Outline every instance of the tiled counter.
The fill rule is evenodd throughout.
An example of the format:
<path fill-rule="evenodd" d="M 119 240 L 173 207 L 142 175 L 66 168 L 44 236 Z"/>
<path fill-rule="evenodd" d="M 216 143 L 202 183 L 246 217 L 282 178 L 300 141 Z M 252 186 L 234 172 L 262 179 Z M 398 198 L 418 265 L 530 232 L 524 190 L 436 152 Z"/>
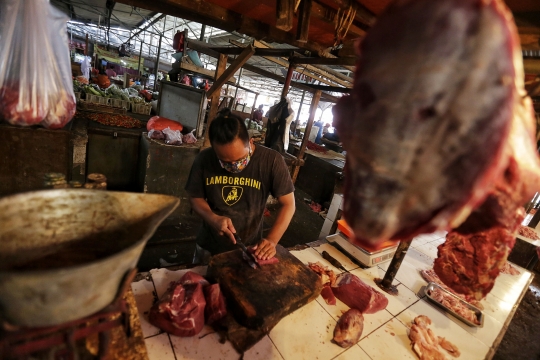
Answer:
<path fill-rule="evenodd" d="M 430 317 L 432 321 L 431 327 L 436 335 L 445 337 L 459 348 L 462 360 L 491 358 L 516 308 L 532 278 L 532 273 L 518 267 L 522 274 L 515 276 L 501 274 L 491 292 L 483 301 L 485 319 L 483 328 L 470 328 L 417 295 L 426 284 L 418 270 L 431 268 L 437 251 L 437 246 L 445 240 L 443 232 L 415 237 L 394 282 L 400 292 L 398 296 L 386 295 L 389 300 L 387 308 L 375 314 L 364 315 L 364 328 L 360 342 L 348 349 L 344 349 L 331 342 L 335 325 L 340 315 L 349 308 L 338 300 L 335 306 L 327 305 L 321 297 L 284 318 L 266 337 L 244 354 L 244 359 L 283 359 L 287 360 L 308 359 L 362 360 L 367 359 L 418 359 L 411 348 L 408 336 L 408 328 L 415 317 L 422 314 Z M 170 281 L 177 280 L 188 270 L 170 271 L 166 269 L 150 270 L 151 277 L 133 283 L 132 287 L 137 303 L 150 360 L 187 359 L 238 359 L 239 355 L 228 342 L 224 344 L 219 343 L 219 336 L 207 325 L 197 337 L 181 338 L 164 333 L 147 322 L 147 315 L 154 298 L 154 291 L 160 298 Z M 376 289 L 373 279 L 383 277 L 389 263 L 368 269 L 362 269 L 328 243 L 316 247 L 290 252 L 305 263 L 318 261 L 338 273 L 343 272 L 325 261 L 320 254 L 325 250 L 341 262 L 345 268 Z M 204 275 L 206 267 L 190 269 Z"/>

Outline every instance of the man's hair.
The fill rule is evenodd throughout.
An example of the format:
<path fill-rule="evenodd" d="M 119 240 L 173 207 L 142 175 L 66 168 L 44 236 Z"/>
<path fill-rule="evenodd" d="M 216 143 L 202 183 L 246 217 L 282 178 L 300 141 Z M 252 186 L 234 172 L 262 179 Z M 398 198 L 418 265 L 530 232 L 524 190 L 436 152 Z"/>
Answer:
<path fill-rule="evenodd" d="M 223 145 L 231 143 L 237 138 L 238 138 L 247 145 L 249 142 L 249 135 L 245 124 L 241 117 L 238 116 L 231 113 L 230 109 L 226 108 L 219 112 L 216 118 L 211 122 L 209 130 L 209 137 L 211 144 L 216 144 Z"/>

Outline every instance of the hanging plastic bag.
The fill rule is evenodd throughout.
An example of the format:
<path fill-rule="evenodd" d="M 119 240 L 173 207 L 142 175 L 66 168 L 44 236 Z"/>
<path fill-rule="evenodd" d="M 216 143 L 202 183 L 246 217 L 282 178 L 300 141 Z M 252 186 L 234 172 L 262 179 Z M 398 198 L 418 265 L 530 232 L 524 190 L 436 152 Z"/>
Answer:
<path fill-rule="evenodd" d="M 67 18 L 61 11 L 56 9 L 46 0 L 5 0 L 0 3 L 0 117 L 11 124 L 27 126 L 39 124 L 52 129 L 62 128 L 75 115 L 76 103 L 73 88 L 66 26 Z"/>
<path fill-rule="evenodd" d="M 183 135 L 182 139 L 183 143 L 190 144 L 196 143 L 197 141 L 197 139 L 195 135 L 194 136 L 195 129 L 192 130 L 192 131 L 187 134 Z"/>
<path fill-rule="evenodd" d="M 181 145 L 182 143 L 182 135 L 180 131 L 178 130 L 171 130 L 168 126 L 167 128 L 162 130 L 162 131 L 165 136 L 165 143 L 171 145 Z"/>

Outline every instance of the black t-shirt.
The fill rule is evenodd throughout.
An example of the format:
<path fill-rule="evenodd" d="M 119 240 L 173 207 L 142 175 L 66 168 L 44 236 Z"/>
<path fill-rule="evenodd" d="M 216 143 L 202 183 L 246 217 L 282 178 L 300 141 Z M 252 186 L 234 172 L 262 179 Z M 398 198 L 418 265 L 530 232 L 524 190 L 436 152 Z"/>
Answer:
<path fill-rule="evenodd" d="M 246 245 L 252 245 L 258 243 L 262 237 L 263 214 L 269 193 L 276 198 L 292 193 L 294 188 L 290 175 L 282 156 L 277 152 L 262 146 L 257 146 L 246 168 L 238 173 L 231 173 L 222 168 L 213 149 L 209 148 L 200 152 L 194 162 L 185 189 L 192 198 L 205 198 L 214 214 L 231 218 L 234 227 L 238 234 Z M 197 237 L 197 244 L 214 254 L 231 250 L 235 248 L 228 238 L 221 236 L 204 221 L 203 225 Z"/>

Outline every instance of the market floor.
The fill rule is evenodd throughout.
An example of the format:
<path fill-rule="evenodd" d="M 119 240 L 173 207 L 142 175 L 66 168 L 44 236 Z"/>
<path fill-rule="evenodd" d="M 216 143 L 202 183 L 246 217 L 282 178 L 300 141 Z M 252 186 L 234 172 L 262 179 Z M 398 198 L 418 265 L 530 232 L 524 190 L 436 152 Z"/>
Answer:
<path fill-rule="evenodd" d="M 527 360 L 540 359 L 540 343 L 539 339 L 540 329 L 540 275 L 536 274 L 516 312 L 500 345 L 493 359 L 496 360 Z"/>

